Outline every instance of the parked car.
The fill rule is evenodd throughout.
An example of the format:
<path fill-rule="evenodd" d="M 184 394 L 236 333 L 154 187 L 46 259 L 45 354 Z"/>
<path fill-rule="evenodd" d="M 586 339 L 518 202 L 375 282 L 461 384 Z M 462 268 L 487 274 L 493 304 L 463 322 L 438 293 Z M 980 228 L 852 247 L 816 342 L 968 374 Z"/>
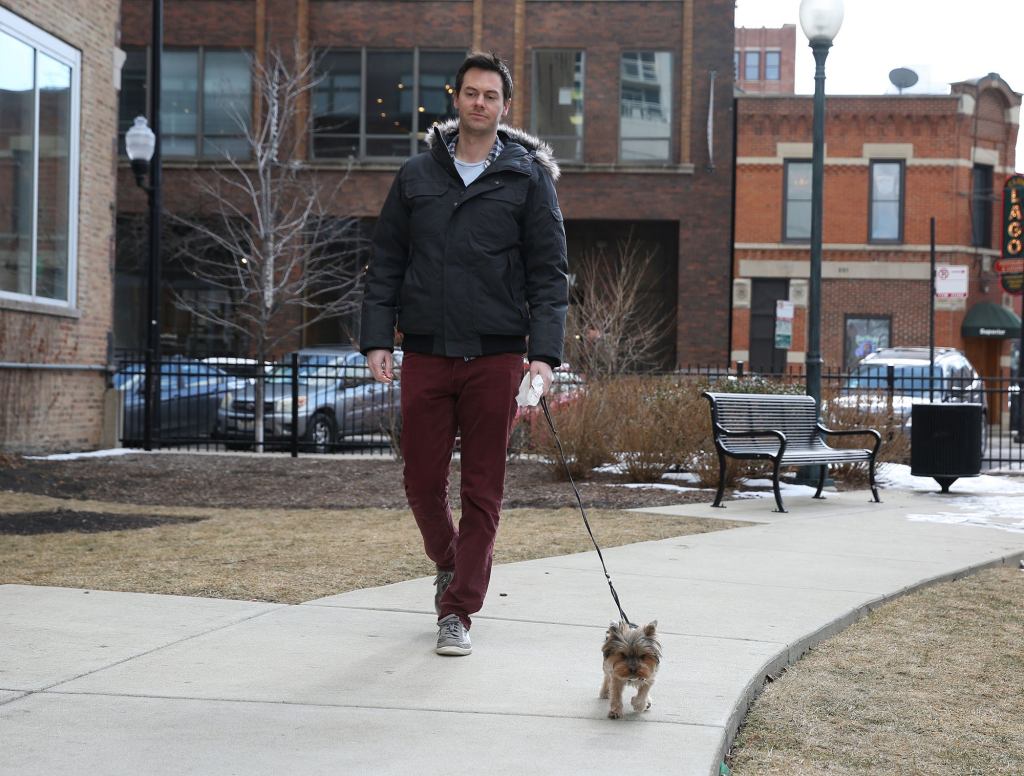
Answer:
<path fill-rule="evenodd" d="M 162 439 L 177 438 L 203 438 L 210 437 L 216 425 L 218 408 L 224 399 L 245 386 L 245 381 L 230 375 L 217 367 L 198 361 L 177 356 L 161 359 L 159 394 L 159 432 Z M 139 440 L 144 437 L 145 409 L 145 364 L 141 362 L 130 362 L 113 375 L 113 385 L 123 396 L 123 435 L 125 439 Z"/>
<path fill-rule="evenodd" d="M 945 403 L 977 403 L 982 405 L 981 437 L 983 451 L 987 442 L 988 423 L 984 384 L 977 371 L 962 352 L 953 348 L 935 348 L 934 367 L 930 369 L 929 347 L 894 347 L 881 349 L 866 356 L 859 362 L 843 385 L 840 397 L 835 401 L 841 406 L 853 406 L 876 411 L 887 410 L 889 405 L 889 367 L 892 367 L 892 413 L 902 420 L 903 430 L 909 434 L 912 422 L 912 408 L 914 404 L 931 401 Z"/>
<path fill-rule="evenodd" d="M 400 397 L 400 383 L 384 384 L 373 381 L 365 356 L 352 348 L 315 347 L 298 350 L 298 391 L 293 398 L 298 404 L 298 423 L 294 430 L 297 437 L 317 452 L 327 452 L 344 439 L 387 434 L 398 412 Z M 292 357 L 290 353 L 265 379 L 263 403 L 264 441 L 271 444 L 289 443 L 293 433 Z M 216 435 L 232 448 L 247 447 L 254 443 L 255 423 L 255 385 L 248 385 L 222 403 L 218 413 Z M 401 367 L 402 351 L 395 351 L 395 365 Z"/>

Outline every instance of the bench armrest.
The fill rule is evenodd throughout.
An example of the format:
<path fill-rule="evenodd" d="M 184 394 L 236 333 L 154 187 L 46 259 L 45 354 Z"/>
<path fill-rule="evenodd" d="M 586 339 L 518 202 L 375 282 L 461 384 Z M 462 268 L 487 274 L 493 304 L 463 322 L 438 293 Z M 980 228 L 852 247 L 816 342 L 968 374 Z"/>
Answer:
<path fill-rule="evenodd" d="M 740 431 L 732 431 L 728 430 L 714 422 L 713 427 L 716 446 L 718 445 L 718 437 L 749 438 L 772 436 L 776 437 L 779 442 L 779 448 L 775 455 L 779 458 L 785 450 L 787 442 L 787 437 L 783 432 L 773 429 L 756 429 Z"/>
<path fill-rule="evenodd" d="M 881 443 L 881 435 L 877 430 L 868 428 L 862 429 L 846 429 L 842 430 L 825 428 L 819 421 L 816 425 L 816 427 L 820 433 L 832 436 L 842 436 L 869 435 L 874 437 L 875 441 L 872 457 L 876 456 Z"/>

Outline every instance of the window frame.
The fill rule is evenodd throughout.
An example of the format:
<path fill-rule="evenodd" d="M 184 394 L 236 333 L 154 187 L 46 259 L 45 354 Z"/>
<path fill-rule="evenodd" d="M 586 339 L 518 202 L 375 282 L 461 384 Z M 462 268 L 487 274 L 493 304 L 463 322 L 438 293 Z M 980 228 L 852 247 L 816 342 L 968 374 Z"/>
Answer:
<path fill-rule="evenodd" d="M 775 82 L 781 80 L 782 51 L 778 49 L 766 49 L 763 53 L 763 80 Z M 778 58 L 775 67 L 775 77 L 769 77 L 769 56 L 773 55 Z"/>
<path fill-rule="evenodd" d="M 314 56 L 318 58 L 329 52 L 358 52 L 360 65 L 359 80 L 359 127 L 356 160 L 361 163 L 387 164 L 406 159 L 420 152 L 429 127 L 425 129 L 419 128 L 420 114 L 416 107 L 420 105 L 421 53 L 459 53 L 464 57 L 468 55 L 468 50 L 419 46 L 396 48 L 369 46 L 324 46 L 314 49 Z M 413 105 L 409 140 L 410 150 L 408 156 L 367 155 L 367 114 L 365 101 L 367 92 L 367 62 L 370 53 L 412 53 Z M 344 161 L 352 157 L 317 155 L 315 151 L 315 129 L 312 108 L 314 88 L 310 95 L 310 118 L 307 148 L 309 160 L 324 163 Z M 374 139 L 401 138 L 406 133 L 397 133 L 393 135 L 372 135 Z"/>
<path fill-rule="evenodd" d="M 585 163 L 586 111 L 586 77 L 587 59 L 586 50 L 582 48 L 544 48 L 532 49 L 531 64 L 532 69 L 531 80 L 531 104 L 530 119 L 531 133 L 545 141 L 552 140 L 574 140 L 577 144 L 578 151 L 575 157 L 558 157 L 559 164 L 581 164 Z M 539 91 L 537 76 L 538 71 L 537 62 L 538 55 L 545 53 L 571 53 L 580 55 L 581 104 L 583 119 L 583 130 L 578 136 L 558 135 L 542 135 L 537 127 L 537 119 L 538 113 L 537 102 Z"/>
<path fill-rule="evenodd" d="M 34 126 L 32 215 L 31 294 L 26 294 L 0 289 L 0 303 L 7 300 L 43 305 L 56 310 L 74 310 L 77 304 L 79 194 L 80 180 L 81 82 L 82 56 L 80 51 L 23 18 L 0 6 L 0 30 L 22 43 L 33 48 L 33 86 Z M 70 69 L 70 97 L 68 131 L 68 169 L 66 299 L 58 299 L 37 295 L 38 267 L 39 185 L 39 90 L 37 80 L 39 51 Z"/>
<path fill-rule="evenodd" d="M 974 163 L 972 167 L 971 180 L 971 247 L 993 248 L 993 202 L 996 201 L 995 194 L 995 173 L 993 165 Z M 988 186 L 984 194 L 979 195 L 977 188 L 978 176 L 983 170 L 987 176 Z"/>
<path fill-rule="evenodd" d="M 743 80 L 748 81 L 757 81 L 761 80 L 762 67 L 761 66 L 761 49 L 744 49 L 742 65 L 743 67 Z M 748 76 L 749 65 L 748 61 L 752 55 L 756 57 L 756 70 L 755 77 L 752 78 Z"/>
<path fill-rule="evenodd" d="M 806 244 L 810 242 L 810 234 L 806 237 L 790 237 L 787 232 L 788 222 L 788 213 L 790 200 L 789 191 L 789 168 L 791 164 L 801 164 L 812 165 L 812 159 L 800 158 L 788 158 L 783 160 L 782 203 L 781 242 L 795 244 Z M 813 189 L 808 200 L 813 202 Z"/>
<path fill-rule="evenodd" d="M 168 154 L 161 141 L 161 162 L 171 162 L 180 160 L 213 163 L 224 161 L 223 153 L 207 155 L 202 153 L 206 136 L 204 125 L 206 105 L 205 80 L 207 52 L 221 52 L 240 53 L 249 57 L 251 61 L 255 54 L 254 50 L 241 47 L 209 46 L 199 46 L 163 46 L 163 52 L 193 52 L 197 57 L 196 82 L 196 131 L 194 135 L 196 152 L 192 154 Z M 140 51 L 144 52 L 145 70 L 144 88 L 145 92 L 145 110 L 147 121 L 151 115 L 152 76 L 151 69 L 151 45 L 126 47 L 125 51 Z M 250 130 L 255 106 L 255 90 L 250 66 L 249 92 Z M 118 153 L 120 158 L 127 159 L 127 154 L 122 133 L 118 133 Z M 240 162 L 250 161 L 252 157 L 250 152 L 243 157 L 231 157 Z M 191 136 L 166 132 L 160 137 L 189 137 Z M 230 137 L 245 139 L 245 134 L 241 133 Z M 120 97 L 118 103 L 118 118 L 120 124 Z M 161 100 L 161 109 L 165 103 Z"/>
<path fill-rule="evenodd" d="M 618 50 L 618 90 L 617 95 L 619 118 L 617 129 L 618 138 L 617 149 L 617 161 L 620 165 L 644 167 L 672 165 L 676 157 L 675 148 L 675 135 L 677 122 L 679 78 L 676 77 L 676 68 L 677 52 L 673 49 L 650 49 L 629 48 Z M 668 133 L 666 138 L 650 136 L 625 138 L 629 140 L 663 140 L 667 142 L 668 151 L 665 159 L 640 160 L 623 158 L 622 110 L 623 90 L 622 64 L 623 55 L 629 53 L 637 53 L 668 54 L 670 58 L 668 71 L 672 80 L 669 85 L 669 92 L 672 102 L 668 115 Z"/>
<path fill-rule="evenodd" d="M 869 160 L 867 224 L 867 235 L 869 244 L 902 244 L 904 240 L 904 214 L 906 197 L 905 188 L 905 181 L 906 163 L 905 159 L 887 158 L 879 158 Z M 874 170 L 876 165 L 894 164 L 899 166 L 898 231 L 896 238 L 876 238 L 873 233 L 874 211 L 875 204 L 874 191 Z M 894 200 L 878 200 L 882 202 L 890 202 Z"/>

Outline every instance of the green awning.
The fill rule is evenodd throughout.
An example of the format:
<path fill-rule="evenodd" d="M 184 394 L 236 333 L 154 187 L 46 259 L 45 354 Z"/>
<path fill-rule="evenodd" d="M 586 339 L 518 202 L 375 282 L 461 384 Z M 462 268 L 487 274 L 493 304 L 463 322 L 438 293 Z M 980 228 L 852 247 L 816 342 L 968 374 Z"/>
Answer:
<path fill-rule="evenodd" d="M 989 302 L 980 302 L 971 307 L 962 324 L 961 334 L 965 337 L 1001 338 L 1016 338 L 1021 336 L 1021 319 L 1012 311 L 1001 305 Z"/>

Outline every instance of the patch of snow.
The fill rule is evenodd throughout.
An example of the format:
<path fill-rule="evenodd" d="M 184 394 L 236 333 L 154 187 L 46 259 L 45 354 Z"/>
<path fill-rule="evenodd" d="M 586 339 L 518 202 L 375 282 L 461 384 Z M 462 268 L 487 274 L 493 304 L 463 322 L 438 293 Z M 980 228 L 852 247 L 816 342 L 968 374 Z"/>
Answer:
<path fill-rule="evenodd" d="M 807 495 L 812 496 L 817 492 L 817 488 L 812 486 L 802 485 L 780 481 L 780 493 L 796 496 L 803 496 Z M 772 481 L 769 479 L 746 479 L 741 482 L 739 487 L 745 489 L 750 488 L 767 489 L 767 491 L 758 491 L 757 496 L 772 496 Z"/>
<path fill-rule="evenodd" d="M 668 472 L 663 475 L 663 479 L 675 480 L 692 483 L 699 483 L 699 478 L 694 472 Z"/>
<path fill-rule="evenodd" d="M 50 460 L 54 461 L 75 460 L 85 458 L 94 458 L 120 456 L 144 452 L 136 449 L 114 448 L 116 449 L 111 449 L 74 453 L 55 454 L 43 456 L 25 456 L 26 459 L 35 460 Z"/>
<path fill-rule="evenodd" d="M 983 474 L 976 477 L 960 478 L 951 486 L 951 490 L 955 489 L 957 493 L 968 493 L 981 495 L 996 494 L 1024 494 L 1024 478 L 1018 477 Z M 882 486 L 898 489 L 933 491 L 939 490 L 939 486 L 933 477 L 920 477 L 912 475 L 908 465 L 887 463 L 881 466 L 877 479 Z"/>
<path fill-rule="evenodd" d="M 700 488 L 681 486 L 668 483 L 622 483 L 617 485 L 621 487 L 640 489 L 648 488 L 649 489 L 658 489 L 681 492 L 684 491 L 692 491 L 701 490 Z"/>

